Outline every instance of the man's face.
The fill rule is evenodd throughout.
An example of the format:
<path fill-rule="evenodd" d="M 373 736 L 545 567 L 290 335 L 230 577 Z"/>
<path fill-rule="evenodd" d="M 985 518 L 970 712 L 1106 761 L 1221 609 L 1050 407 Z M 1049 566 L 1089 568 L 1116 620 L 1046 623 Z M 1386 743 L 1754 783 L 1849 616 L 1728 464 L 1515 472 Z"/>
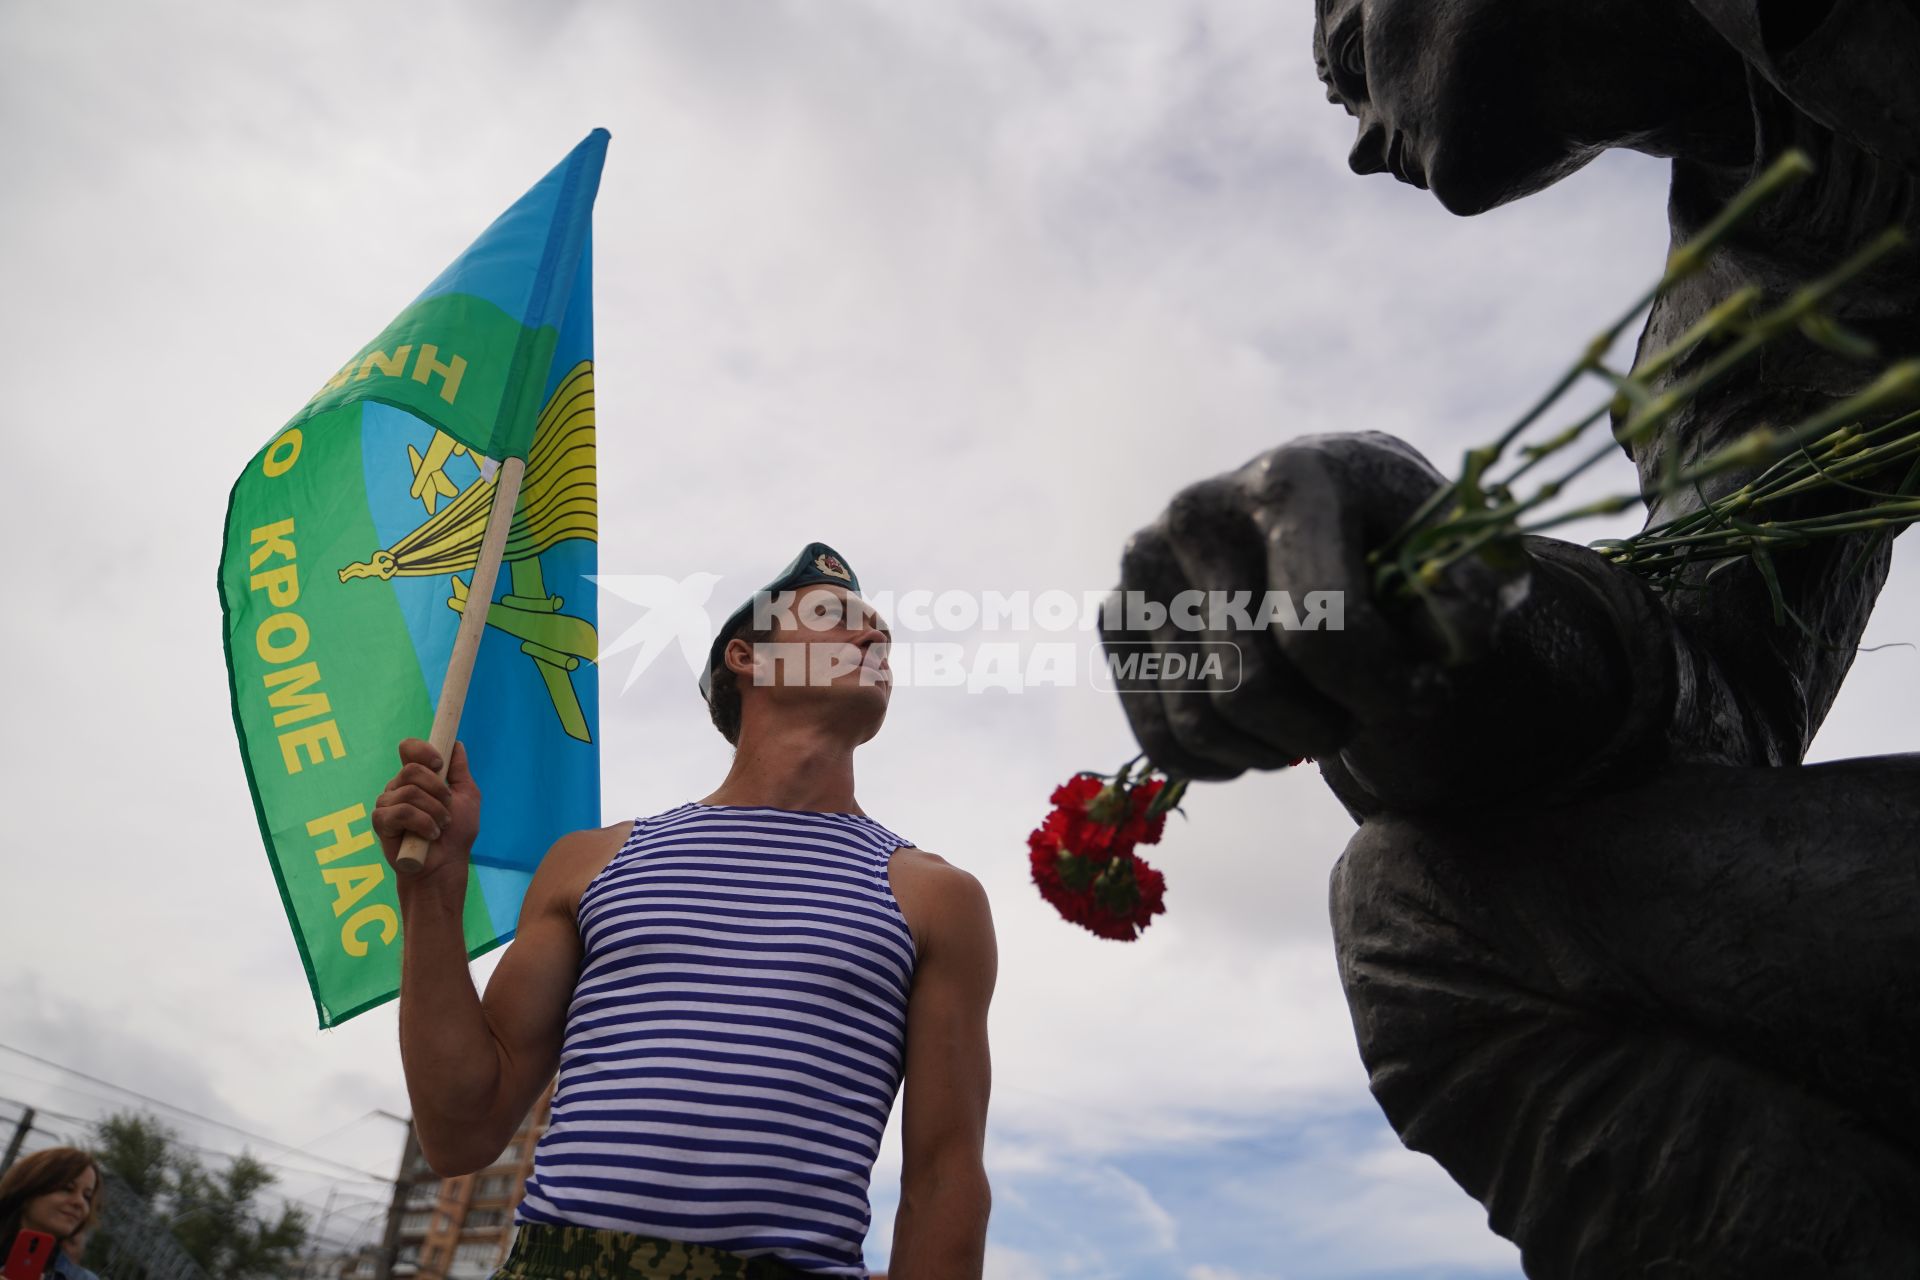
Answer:
<path fill-rule="evenodd" d="M 1592 64 L 1607 61 L 1627 39 L 1619 13 L 1610 27 L 1572 4 L 1547 0 L 1316 0 L 1315 59 L 1330 100 L 1346 108 L 1357 120 L 1358 137 L 1348 160 L 1357 173 L 1390 172 L 1404 182 L 1429 190 L 1452 212 L 1471 215 L 1540 190 L 1579 168 L 1599 149 L 1586 143 L 1580 116 L 1606 107 L 1591 100 Z M 1580 0 L 1592 10 L 1622 9 L 1614 0 Z"/>
<path fill-rule="evenodd" d="M 779 689 L 783 700 L 796 696 L 845 698 L 850 713 L 883 716 L 891 695 L 892 675 L 887 656 L 891 636 L 886 623 L 868 603 L 846 588 L 823 584 L 804 587 L 788 599 L 776 600 L 771 637 L 753 645 L 756 668 L 755 682 Z"/>

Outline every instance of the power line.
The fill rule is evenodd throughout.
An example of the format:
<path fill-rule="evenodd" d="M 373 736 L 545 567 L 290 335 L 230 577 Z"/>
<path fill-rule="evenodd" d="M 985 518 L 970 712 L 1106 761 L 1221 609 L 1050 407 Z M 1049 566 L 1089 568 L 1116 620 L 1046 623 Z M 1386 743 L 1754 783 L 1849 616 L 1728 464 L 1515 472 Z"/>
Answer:
<path fill-rule="evenodd" d="M 7 1044 L 0 1043 L 1 1050 L 179 1114 L 241 1135 L 284 1151 L 352 1172 L 361 1177 L 393 1186 L 398 1181 L 282 1142 L 137 1091 Z"/>
<path fill-rule="evenodd" d="M 127 1106 L 125 1100 L 90 1089 L 59 1081 L 53 1081 L 16 1070 L 0 1067 L 0 1074 L 17 1080 L 110 1106 L 121 1107 Z M 97 1122 L 80 1116 L 65 1115 L 61 1118 L 91 1125 Z M 31 1105 L 49 1115 L 61 1115 L 35 1103 Z M 12 1105 L 27 1106 L 16 1101 Z"/>
<path fill-rule="evenodd" d="M 59 1146 L 72 1146 L 76 1145 L 69 1134 L 62 1130 L 55 1130 L 44 1127 L 38 1124 L 31 1124 L 25 1130 L 26 1136 L 39 1135 L 52 1141 L 52 1145 Z M 35 1144 L 34 1150 L 43 1149 Z"/>
<path fill-rule="evenodd" d="M 366 1178 L 344 1179 L 329 1173 L 256 1156 L 244 1151 L 238 1153 L 191 1142 L 175 1133 L 168 1140 L 174 1145 L 205 1155 L 218 1157 L 230 1162 L 246 1156 L 263 1165 L 305 1178 L 322 1179 L 325 1185 L 360 1189 Z M 37 1115 L 85 1126 L 90 1130 L 97 1127 L 98 1120 L 60 1112 L 41 1106 L 33 1106 Z M 29 1105 L 12 1099 L 0 1098 L 0 1104 L 25 1108 Z M 58 1137 L 48 1130 L 35 1126 L 35 1131 Z M 62 1142 L 86 1147 L 87 1143 L 72 1143 L 62 1136 Z M 89 1093 L 84 1096 L 99 1097 Z"/>
<path fill-rule="evenodd" d="M 46 1088 L 90 1098 L 99 1098 L 103 1096 L 81 1088 L 49 1080 L 41 1076 L 5 1067 L 0 1067 L 0 1074 L 20 1081 L 34 1084 Z M 26 1105 L 18 1102 L 13 1105 Z"/>
<path fill-rule="evenodd" d="M 271 1160 L 264 1160 L 245 1152 L 236 1153 L 203 1146 L 175 1138 L 175 1143 L 201 1154 L 220 1157 L 232 1162 L 245 1156 L 261 1164 L 307 1178 L 322 1179 L 325 1185 L 359 1188 L 366 1179 L 343 1179 L 309 1168 L 303 1168 Z"/>
<path fill-rule="evenodd" d="M 379 1108 L 372 1108 L 354 1119 L 327 1131 L 317 1137 L 307 1140 L 302 1146 L 306 1148 L 314 1147 L 355 1127 L 369 1119 L 382 1116 L 391 1117 L 404 1123 L 404 1118 L 396 1116 Z"/>

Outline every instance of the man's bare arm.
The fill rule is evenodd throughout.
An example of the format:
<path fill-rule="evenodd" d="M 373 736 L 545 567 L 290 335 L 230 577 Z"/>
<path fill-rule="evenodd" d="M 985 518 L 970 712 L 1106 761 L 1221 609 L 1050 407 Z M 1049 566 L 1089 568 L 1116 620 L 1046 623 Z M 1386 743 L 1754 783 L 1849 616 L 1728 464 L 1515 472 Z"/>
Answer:
<path fill-rule="evenodd" d="M 997 950 L 987 897 L 976 879 L 930 854 L 908 850 L 896 856 L 894 880 L 903 909 L 916 927 L 918 956 L 908 1015 L 904 1092 L 902 1184 L 888 1274 L 891 1280 L 981 1277 L 991 1194 L 982 1161 L 991 1077 L 986 1017 L 997 973 Z"/>
<path fill-rule="evenodd" d="M 447 1177 L 484 1167 L 498 1156 L 556 1068 L 581 951 L 574 911 L 580 889 L 606 857 L 617 830 L 576 832 L 557 841 L 540 864 L 523 902 L 517 932 L 481 998 L 469 972 L 463 926 L 469 851 L 478 828 L 479 797 L 457 746 L 446 781 L 438 779 L 431 746 L 411 739 L 400 748 L 404 766 L 375 807 L 374 824 L 392 860 L 405 833 L 415 831 L 432 841 L 420 871 L 397 876 L 404 931 L 399 1017 L 402 1060 L 423 1154 L 435 1171 Z"/>

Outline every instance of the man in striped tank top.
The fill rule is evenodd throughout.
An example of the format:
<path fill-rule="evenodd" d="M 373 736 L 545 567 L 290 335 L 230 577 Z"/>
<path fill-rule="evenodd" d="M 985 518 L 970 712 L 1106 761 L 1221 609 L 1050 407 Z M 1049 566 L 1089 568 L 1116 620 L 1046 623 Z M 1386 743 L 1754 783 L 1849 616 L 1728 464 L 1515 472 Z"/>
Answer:
<path fill-rule="evenodd" d="M 815 542 L 755 598 L 776 612 L 743 607 L 721 628 L 700 683 L 716 725 L 737 749 L 729 774 L 714 793 L 654 816 L 563 837 L 546 853 L 523 903 L 518 929 L 481 997 L 469 974 L 461 921 L 481 801 L 457 744 L 446 769 L 426 742 L 401 743 L 402 767 L 376 805 L 373 821 L 391 861 L 409 831 L 432 842 L 421 870 L 397 875 L 405 938 L 399 1014 L 402 1056 L 422 1149 L 435 1172 L 451 1177 L 491 1165 L 557 1068 L 551 1125 L 539 1143 L 503 1276 L 515 1279 L 867 1276 L 860 1249 L 870 1221 L 868 1182 L 893 1101 L 904 1085 L 902 1183 L 889 1269 L 892 1280 L 981 1276 L 990 1195 L 982 1159 L 989 1083 L 987 1013 L 997 968 L 988 900 L 975 878 L 869 819 L 854 800 L 853 751 L 880 730 L 890 698 L 886 626 L 860 597 L 858 581 L 833 549 Z"/>

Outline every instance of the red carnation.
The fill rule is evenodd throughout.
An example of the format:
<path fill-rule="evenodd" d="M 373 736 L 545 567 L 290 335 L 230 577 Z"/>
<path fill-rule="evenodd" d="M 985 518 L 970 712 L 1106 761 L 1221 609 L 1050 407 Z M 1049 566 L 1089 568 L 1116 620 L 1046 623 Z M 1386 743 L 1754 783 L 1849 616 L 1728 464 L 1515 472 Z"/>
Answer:
<path fill-rule="evenodd" d="M 1032 876 L 1042 895 L 1067 920 L 1103 937 L 1119 940 L 1134 940 L 1150 921 L 1152 915 L 1164 912 L 1164 876 L 1129 851 L 1102 859 L 1076 854 L 1060 843 L 1059 832 L 1066 825 L 1057 809 L 1029 838 Z"/>
<path fill-rule="evenodd" d="M 1134 940 L 1164 908 L 1165 877 L 1135 854 L 1136 846 L 1161 842 L 1169 809 L 1176 807 L 1187 786 L 1186 780 L 1160 775 L 1142 756 L 1112 776 L 1082 772 L 1052 791 L 1052 810 L 1028 838 L 1033 880 L 1043 896 L 1066 919 L 1104 938 Z"/>
<path fill-rule="evenodd" d="M 1104 785 L 1101 778 L 1090 774 L 1083 773 L 1075 775 L 1055 789 L 1049 800 L 1055 807 L 1082 809 L 1101 791 Z"/>
<path fill-rule="evenodd" d="M 1129 785 L 1122 780 L 1108 782 L 1096 775 L 1080 774 L 1055 789 L 1051 798 L 1056 813 L 1063 815 L 1059 832 L 1062 842 L 1074 852 L 1104 858 L 1127 851 L 1139 843 L 1157 843 L 1164 828 L 1164 812 L 1148 818 L 1146 810 L 1165 785 L 1164 778 Z"/>
<path fill-rule="evenodd" d="M 1136 844 L 1159 842 L 1164 828 L 1165 812 L 1149 812 L 1167 784 L 1163 777 L 1131 782 L 1131 768 L 1110 781 L 1099 775 L 1079 774 L 1055 789 L 1051 798 L 1055 807 L 1028 837 L 1033 878 L 1043 897 L 1067 919 L 1102 937 L 1125 940 L 1135 939 L 1154 915 L 1164 911 L 1164 877 L 1134 854 Z"/>
<path fill-rule="evenodd" d="M 1164 876 L 1131 851 L 1111 861 L 1106 869 L 1095 879 L 1093 888 L 1096 910 L 1084 925 L 1099 936 L 1126 941 L 1134 940 L 1149 924 L 1152 916 L 1164 912 Z"/>
<path fill-rule="evenodd" d="M 1167 785 L 1165 778 L 1153 778 L 1132 786 L 1129 796 L 1129 810 L 1120 830 L 1120 838 L 1130 847 L 1139 844 L 1158 844 L 1162 837 L 1166 821 L 1166 811 L 1149 812 L 1155 800 Z"/>

